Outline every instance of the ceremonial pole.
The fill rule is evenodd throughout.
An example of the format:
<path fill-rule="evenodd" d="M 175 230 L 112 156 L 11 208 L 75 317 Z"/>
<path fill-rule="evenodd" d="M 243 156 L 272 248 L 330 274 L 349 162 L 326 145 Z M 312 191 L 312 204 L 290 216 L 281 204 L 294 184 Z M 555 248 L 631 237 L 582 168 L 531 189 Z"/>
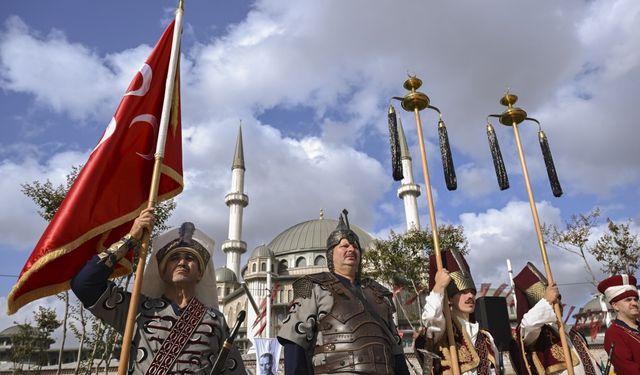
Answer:
<path fill-rule="evenodd" d="M 507 265 L 507 269 L 510 283 L 512 296 L 514 303 L 514 308 L 516 312 L 517 310 L 517 301 L 515 291 L 515 287 L 513 279 L 513 274 L 512 267 L 510 259 L 506 260 Z"/>
<path fill-rule="evenodd" d="M 184 0 L 179 0 L 175 20 L 171 53 L 166 81 L 162 111 L 155 154 L 155 159 L 147 207 L 152 208 L 156 205 L 160 180 L 160 174 L 163 163 L 166 137 L 171 111 L 175 81 L 175 77 L 179 60 L 180 45 L 184 7 Z M 119 362 L 118 375 L 125 375 L 127 371 L 131 346 L 137 313 L 145 265 L 151 233 L 145 231 L 139 251 L 134 284 L 131 295 Z"/>
<path fill-rule="evenodd" d="M 434 252 L 438 271 L 442 269 L 443 265 L 437 228 L 436 216 L 432 193 L 430 178 L 424 140 L 421 120 L 419 111 L 427 108 L 432 109 L 441 114 L 438 109 L 429 105 L 430 101 L 427 95 L 416 90 L 422 85 L 422 81 L 415 76 L 410 76 L 404 83 L 403 87 L 410 92 L 403 97 L 394 97 L 393 99 L 400 100 L 402 106 L 406 111 L 414 113 L 420 150 L 427 202 L 429 211 L 430 222 L 434 247 Z M 443 311 L 446 323 L 446 329 L 450 355 L 451 355 L 451 370 L 454 375 L 460 375 L 459 363 L 457 350 L 455 342 L 448 296 L 444 292 L 443 307 Z M 440 118 L 439 125 L 439 130 L 444 128 L 444 124 Z M 391 105 L 388 113 L 395 115 L 395 111 Z M 450 190 L 455 189 L 455 186 L 449 184 Z M 442 138 L 441 136 L 441 152 L 442 150 Z M 448 138 L 446 144 L 448 150 Z M 450 160 L 450 149 L 448 155 Z M 446 152 L 442 152 L 443 156 Z M 455 175 L 453 179 L 455 182 Z"/>
<path fill-rule="evenodd" d="M 534 122 L 540 127 L 539 121 L 533 118 L 527 117 L 527 113 L 522 109 L 517 107 L 513 107 L 519 97 L 508 92 L 499 100 L 501 104 L 508 107 L 502 114 L 493 114 L 488 116 L 499 118 L 499 122 L 506 126 L 512 126 L 523 176 L 538 242 L 547 280 L 549 285 L 553 285 L 554 281 L 550 266 L 536 205 L 529 177 L 527 166 L 518 128 L 519 124 L 526 120 Z M 558 197 L 562 194 L 546 139 L 544 133 L 539 129 L 538 135 L 552 188 L 555 196 Z M 556 301 L 553 305 L 554 311 L 556 315 L 566 368 L 569 375 L 574 374 L 569 347 L 564 326 L 560 306 Z M 493 131 L 491 124 L 487 124 L 488 133 Z M 501 164 L 502 160 L 497 163 L 494 156 L 494 165 Z M 498 172 L 497 166 L 495 171 Z"/>

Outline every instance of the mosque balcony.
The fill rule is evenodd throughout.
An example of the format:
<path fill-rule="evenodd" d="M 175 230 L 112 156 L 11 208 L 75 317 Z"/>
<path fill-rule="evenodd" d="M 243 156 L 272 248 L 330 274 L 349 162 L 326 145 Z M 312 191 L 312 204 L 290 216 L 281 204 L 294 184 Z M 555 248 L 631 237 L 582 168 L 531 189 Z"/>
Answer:
<path fill-rule="evenodd" d="M 229 252 L 238 252 L 242 254 L 242 253 L 246 252 L 247 248 L 247 245 L 245 241 L 239 240 L 226 240 L 222 243 L 221 248 L 221 250 L 226 253 Z"/>
<path fill-rule="evenodd" d="M 416 197 L 420 196 L 421 193 L 419 185 L 412 183 L 408 184 L 402 184 L 399 188 L 397 194 L 398 197 L 402 199 L 405 195 L 412 195 Z"/>
<path fill-rule="evenodd" d="M 243 206 L 241 207 L 245 207 L 249 204 L 249 199 L 247 195 L 243 193 L 234 192 L 227 194 L 225 197 L 225 202 L 227 206 L 229 206 L 233 204 L 239 204 Z"/>

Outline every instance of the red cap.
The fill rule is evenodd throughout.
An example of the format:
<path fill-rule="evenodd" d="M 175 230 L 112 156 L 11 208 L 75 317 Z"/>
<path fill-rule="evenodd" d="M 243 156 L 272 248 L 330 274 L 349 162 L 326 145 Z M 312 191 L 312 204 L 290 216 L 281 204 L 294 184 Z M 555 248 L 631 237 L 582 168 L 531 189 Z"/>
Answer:
<path fill-rule="evenodd" d="M 635 277 L 631 275 L 621 274 L 623 275 L 618 275 L 612 276 L 600 282 L 598 286 L 598 290 L 603 293 L 608 303 L 613 303 L 628 297 L 638 297 L 638 291 L 636 285 L 637 281 Z"/>

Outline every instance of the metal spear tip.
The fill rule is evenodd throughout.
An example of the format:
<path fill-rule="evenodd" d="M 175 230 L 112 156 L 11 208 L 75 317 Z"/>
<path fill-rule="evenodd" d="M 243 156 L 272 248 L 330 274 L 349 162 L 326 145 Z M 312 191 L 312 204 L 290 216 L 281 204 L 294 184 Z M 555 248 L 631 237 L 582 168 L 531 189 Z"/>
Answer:
<path fill-rule="evenodd" d="M 421 80 L 414 75 L 409 75 L 409 78 L 404 82 L 403 86 L 406 90 L 413 91 L 417 90 L 422 84 L 422 80 Z"/>

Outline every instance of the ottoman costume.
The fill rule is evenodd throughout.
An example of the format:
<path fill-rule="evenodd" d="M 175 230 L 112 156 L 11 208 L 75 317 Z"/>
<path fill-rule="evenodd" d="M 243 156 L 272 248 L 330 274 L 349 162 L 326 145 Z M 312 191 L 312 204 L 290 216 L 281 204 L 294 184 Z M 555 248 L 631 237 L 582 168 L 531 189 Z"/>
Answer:
<path fill-rule="evenodd" d="M 169 231 L 153 240 L 154 249 L 144 276 L 136 322 L 129 373 L 142 374 L 209 374 L 229 332 L 224 316 L 217 308 L 217 298 L 215 276 L 211 256 L 214 242 L 191 223 L 184 223 L 180 228 Z M 109 248 L 91 259 L 72 281 L 72 289 L 85 306 L 96 316 L 122 334 L 125 328 L 131 294 L 107 280 L 113 268 L 136 243 L 128 234 Z M 183 309 L 162 294 L 165 287 L 160 274 L 171 255 L 179 251 L 187 253 L 198 262 L 202 276 L 196 287 L 196 294 Z M 227 360 L 225 374 L 246 374 L 238 349 L 233 347 Z"/>

